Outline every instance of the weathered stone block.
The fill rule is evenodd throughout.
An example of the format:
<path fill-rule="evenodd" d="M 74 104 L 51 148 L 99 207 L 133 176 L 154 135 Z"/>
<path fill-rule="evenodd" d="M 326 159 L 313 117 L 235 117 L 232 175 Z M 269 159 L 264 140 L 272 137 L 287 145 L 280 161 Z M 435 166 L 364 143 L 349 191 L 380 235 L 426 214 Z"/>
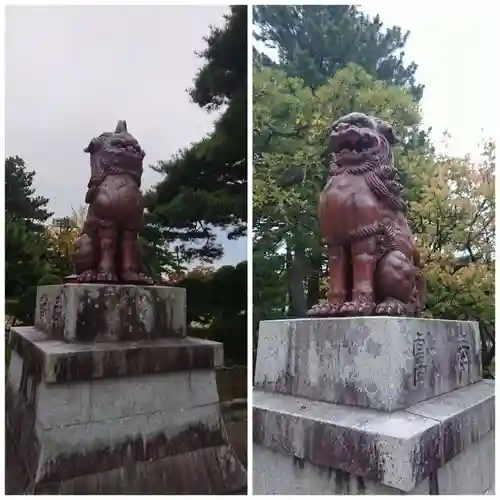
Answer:
<path fill-rule="evenodd" d="M 48 340 L 35 342 L 26 335 L 16 334 L 24 340 L 13 353 L 6 390 L 6 438 L 8 442 L 7 471 L 7 491 L 16 494 L 24 493 L 123 494 L 208 493 L 219 494 L 240 492 L 246 488 L 246 472 L 229 444 L 219 406 L 214 367 L 197 369 L 193 362 L 196 357 L 183 357 L 190 370 L 172 373 L 168 369 L 152 375 L 130 368 L 128 376 L 103 378 L 103 371 L 86 371 L 88 378 L 84 381 L 62 379 L 49 384 L 44 377 L 59 370 L 44 370 L 43 365 L 51 350 L 67 355 L 77 349 L 78 345 Z M 123 358 L 118 357 L 123 343 L 107 345 L 111 358 L 133 359 L 130 347 Z M 149 348 L 154 349 L 153 344 L 177 343 L 186 344 L 190 338 L 178 339 L 164 339 L 149 343 Z M 107 344 L 94 344 L 94 349 L 105 349 Z M 32 328 L 30 331 L 46 338 L 45 334 Z M 213 357 L 215 345 L 210 345 Z M 135 346 L 145 347 L 136 341 Z"/>
<path fill-rule="evenodd" d="M 262 484 L 271 481 L 273 486 L 260 486 L 282 494 L 290 490 L 284 483 L 283 490 L 277 492 L 283 457 L 298 464 L 299 469 L 306 464 L 361 478 L 365 481 L 387 486 L 403 492 L 410 492 L 424 487 L 421 483 L 429 477 L 429 488 L 435 487 L 436 474 L 445 465 L 477 443 L 482 443 L 494 427 L 494 386 L 485 380 L 456 391 L 393 413 L 384 413 L 370 409 L 313 401 L 307 399 L 254 390 L 253 401 L 253 440 L 258 454 L 260 446 L 276 453 L 264 464 L 263 453 L 258 467 L 269 477 L 266 481 L 254 470 L 254 484 Z M 485 479 L 477 489 L 481 489 L 489 480 Z M 483 493 L 486 488 L 475 493 Z M 297 488 L 303 488 L 302 482 Z"/>
<path fill-rule="evenodd" d="M 439 494 L 446 495 L 471 494 L 485 494 L 494 484 L 494 466 L 495 462 L 494 445 L 494 430 L 492 430 L 481 440 L 477 443 L 474 443 L 453 459 L 438 470 L 438 478 Z"/>
<path fill-rule="evenodd" d="M 70 342 L 110 342 L 122 340 L 150 340 L 169 337 L 184 337 L 186 333 L 186 295 L 184 289 L 173 287 L 100 284 L 65 284 L 38 287 L 35 320 L 35 327 L 44 332 L 52 339 L 64 340 Z"/>
<path fill-rule="evenodd" d="M 390 495 L 399 495 L 405 493 L 397 489 L 387 486 L 365 478 L 325 467 L 314 465 L 270 450 L 262 446 L 254 445 L 253 454 L 253 495 Z M 417 486 L 406 494 L 415 495 L 429 495 L 429 480 L 425 479 Z"/>
<path fill-rule="evenodd" d="M 214 370 L 198 370 L 170 373 L 88 381 L 63 384 L 47 384 L 41 381 L 37 388 L 36 412 L 38 420 L 44 429 L 48 429 L 90 422 L 95 422 L 176 410 L 187 412 L 193 408 L 218 403 L 218 396 Z M 13 352 L 12 357 L 18 358 L 17 354 Z"/>
<path fill-rule="evenodd" d="M 255 375 L 255 389 L 304 397 L 314 400 L 371 408 L 391 412 L 477 382 L 481 377 L 481 346 L 478 326 L 475 322 L 386 317 L 299 319 L 262 321 L 260 325 Z"/>
<path fill-rule="evenodd" d="M 60 340 L 51 340 L 47 334 L 33 327 L 13 327 L 10 332 L 10 341 L 13 349 L 23 360 L 24 368 L 37 382 L 42 381 L 48 384 L 63 384 L 100 379 L 195 370 L 207 370 L 222 366 L 223 362 L 223 347 L 221 343 L 190 337 L 177 338 L 173 337 L 147 341 L 124 341 L 116 343 L 70 343 Z"/>
<path fill-rule="evenodd" d="M 202 448 L 194 451 L 149 462 L 139 462 L 133 467 L 127 465 L 93 474 L 73 478 L 62 482 L 37 485 L 36 493 L 45 494 L 98 494 L 102 495 L 121 494 L 178 495 L 182 494 L 201 495 L 207 494 L 220 495 L 231 493 L 236 494 L 243 494 L 245 490 L 244 482 L 245 474 L 240 465 L 235 459 L 233 450 L 225 445 L 216 447 Z"/>

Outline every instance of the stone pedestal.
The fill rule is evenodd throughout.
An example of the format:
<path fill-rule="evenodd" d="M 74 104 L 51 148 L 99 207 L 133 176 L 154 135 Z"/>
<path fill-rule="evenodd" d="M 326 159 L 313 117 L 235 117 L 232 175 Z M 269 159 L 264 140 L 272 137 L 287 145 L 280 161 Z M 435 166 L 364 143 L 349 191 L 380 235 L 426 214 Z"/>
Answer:
<path fill-rule="evenodd" d="M 48 338 L 64 340 L 70 342 L 111 342 L 125 340 L 151 340 L 161 338 L 186 337 L 186 294 L 184 289 L 173 287 L 87 284 L 64 284 L 38 287 L 37 301 L 34 326 L 47 334 Z"/>
<path fill-rule="evenodd" d="M 386 494 L 396 493 L 433 494 L 484 493 L 494 488 L 494 382 L 481 380 L 480 338 L 476 323 L 406 318 L 358 318 L 286 320 L 262 322 L 260 326 L 253 399 L 253 488 L 254 494 Z"/>
<path fill-rule="evenodd" d="M 215 369 L 223 363 L 222 344 L 186 337 L 185 292 L 174 288 L 94 285 L 65 285 L 58 287 L 41 287 L 38 294 L 36 326 L 11 329 L 12 356 L 9 368 L 6 393 L 7 453 L 6 491 L 12 493 L 92 494 L 219 494 L 240 492 L 246 488 L 246 472 L 229 444 L 219 408 Z"/>

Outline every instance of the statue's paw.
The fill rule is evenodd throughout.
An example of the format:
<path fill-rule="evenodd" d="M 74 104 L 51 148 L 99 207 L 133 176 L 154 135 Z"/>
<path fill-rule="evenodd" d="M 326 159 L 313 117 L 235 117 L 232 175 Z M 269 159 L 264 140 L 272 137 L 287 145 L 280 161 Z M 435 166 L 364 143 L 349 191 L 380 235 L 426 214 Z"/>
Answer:
<path fill-rule="evenodd" d="M 141 280 L 139 280 L 139 275 L 137 272 L 131 271 L 126 271 L 122 273 L 121 277 L 121 281 L 125 283 L 137 283 Z"/>
<path fill-rule="evenodd" d="M 92 270 L 88 270 L 81 273 L 79 274 L 77 278 L 77 282 L 82 283 L 88 283 L 95 282 L 96 280 L 96 272 Z"/>
<path fill-rule="evenodd" d="M 336 301 L 330 302 L 326 300 L 322 300 L 317 304 L 312 307 L 307 313 L 309 317 L 326 317 L 337 316 L 341 307 L 344 302 L 342 301 Z"/>
<path fill-rule="evenodd" d="M 96 281 L 100 282 L 104 282 L 108 283 L 109 282 L 113 283 L 118 281 L 115 273 L 111 271 L 99 271 L 96 277 Z"/>
<path fill-rule="evenodd" d="M 121 275 L 122 282 L 147 285 L 154 285 L 154 280 L 142 273 L 138 273 L 133 271 L 126 271 Z"/>
<path fill-rule="evenodd" d="M 400 316 L 406 314 L 406 308 L 405 304 L 397 299 L 390 298 L 377 305 L 375 309 L 375 313 L 380 315 L 395 316 Z"/>
<path fill-rule="evenodd" d="M 339 313 L 344 316 L 364 316 L 372 314 L 376 305 L 372 301 L 364 300 L 354 300 L 356 301 L 347 302 L 341 307 Z"/>
<path fill-rule="evenodd" d="M 143 284 L 149 285 L 153 285 L 154 283 L 154 279 L 142 273 L 139 273 L 139 282 Z"/>
<path fill-rule="evenodd" d="M 310 317 L 319 317 L 326 316 L 326 314 L 329 308 L 327 302 L 323 300 L 316 304 L 308 310 L 307 315 Z"/>

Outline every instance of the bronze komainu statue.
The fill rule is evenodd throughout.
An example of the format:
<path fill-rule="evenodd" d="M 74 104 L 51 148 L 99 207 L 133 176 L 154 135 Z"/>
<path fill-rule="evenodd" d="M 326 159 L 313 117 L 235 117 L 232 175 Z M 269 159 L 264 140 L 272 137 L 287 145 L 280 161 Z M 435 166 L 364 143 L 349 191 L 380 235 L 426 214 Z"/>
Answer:
<path fill-rule="evenodd" d="M 326 301 L 322 301 L 309 310 L 309 316 L 402 315 L 414 315 L 423 310 L 426 292 L 425 281 L 421 271 L 419 254 L 405 216 L 406 205 L 401 195 L 402 189 L 394 163 L 392 146 L 398 142 L 391 126 L 382 120 L 359 113 L 351 113 L 335 121 L 331 126 L 329 152 L 332 159 L 332 167 L 329 178 L 319 199 L 318 216 L 323 239 L 328 252 L 329 289 Z"/>
<path fill-rule="evenodd" d="M 76 281 L 81 282 L 138 283 L 152 283 L 142 272 L 142 252 L 138 233 L 141 227 L 144 208 L 142 195 L 140 190 L 144 153 L 136 139 L 128 133 L 125 121 L 119 121 L 114 133 L 106 132 L 92 140 L 83 151 L 90 153 L 91 175 L 85 200 L 89 205 L 87 216 L 81 236 L 77 239 L 75 261 Z"/>

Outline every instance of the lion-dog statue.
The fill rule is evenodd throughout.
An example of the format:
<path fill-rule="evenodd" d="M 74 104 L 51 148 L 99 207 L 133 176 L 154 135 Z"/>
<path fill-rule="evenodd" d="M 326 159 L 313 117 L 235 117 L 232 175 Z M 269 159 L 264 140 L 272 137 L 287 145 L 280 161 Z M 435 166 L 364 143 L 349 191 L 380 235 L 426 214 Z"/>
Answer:
<path fill-rule="evenodd" d="M 127 132 L 126 121 L 120 120 L 114 133 L 106 132 L 93 139 L 83 151 L 90 154 L 91 174 L 85 201 L 89 206 L 82 233 L 77 240 L 74 262 L 77 282 L 125 283 L 132 284 L 152 284 L 152 280 L 143 273 L 142 262 L 142 251 L 138 233 L 141 227 L 144 208 L 143 199 L 140 189 L 143 165 L 144 152 L 135 138 Z"/>
<path fill-rule="evenodd" d="M 399 141 L 390 124 L 378 118 L 359 113 L 351 113 L 335 121 L 330 128 L 328 153 L 331 160 L 330 174 L 318 202 L 318 216 L 321 232 L 328 256 L 329 288 L 326 299 L 309 309 L 308 315 L 315 317 L 382 315 L 390 316 L 405 315 L 409 316 L 418 315 L 424 308 L 426 291 L 425 280 L 421 270 L 420 257 L 405 215 L 406 205 L 401 195 L 403 187 L 399 180 L 398 172 L 394 165 L 392 147 Z"/>

